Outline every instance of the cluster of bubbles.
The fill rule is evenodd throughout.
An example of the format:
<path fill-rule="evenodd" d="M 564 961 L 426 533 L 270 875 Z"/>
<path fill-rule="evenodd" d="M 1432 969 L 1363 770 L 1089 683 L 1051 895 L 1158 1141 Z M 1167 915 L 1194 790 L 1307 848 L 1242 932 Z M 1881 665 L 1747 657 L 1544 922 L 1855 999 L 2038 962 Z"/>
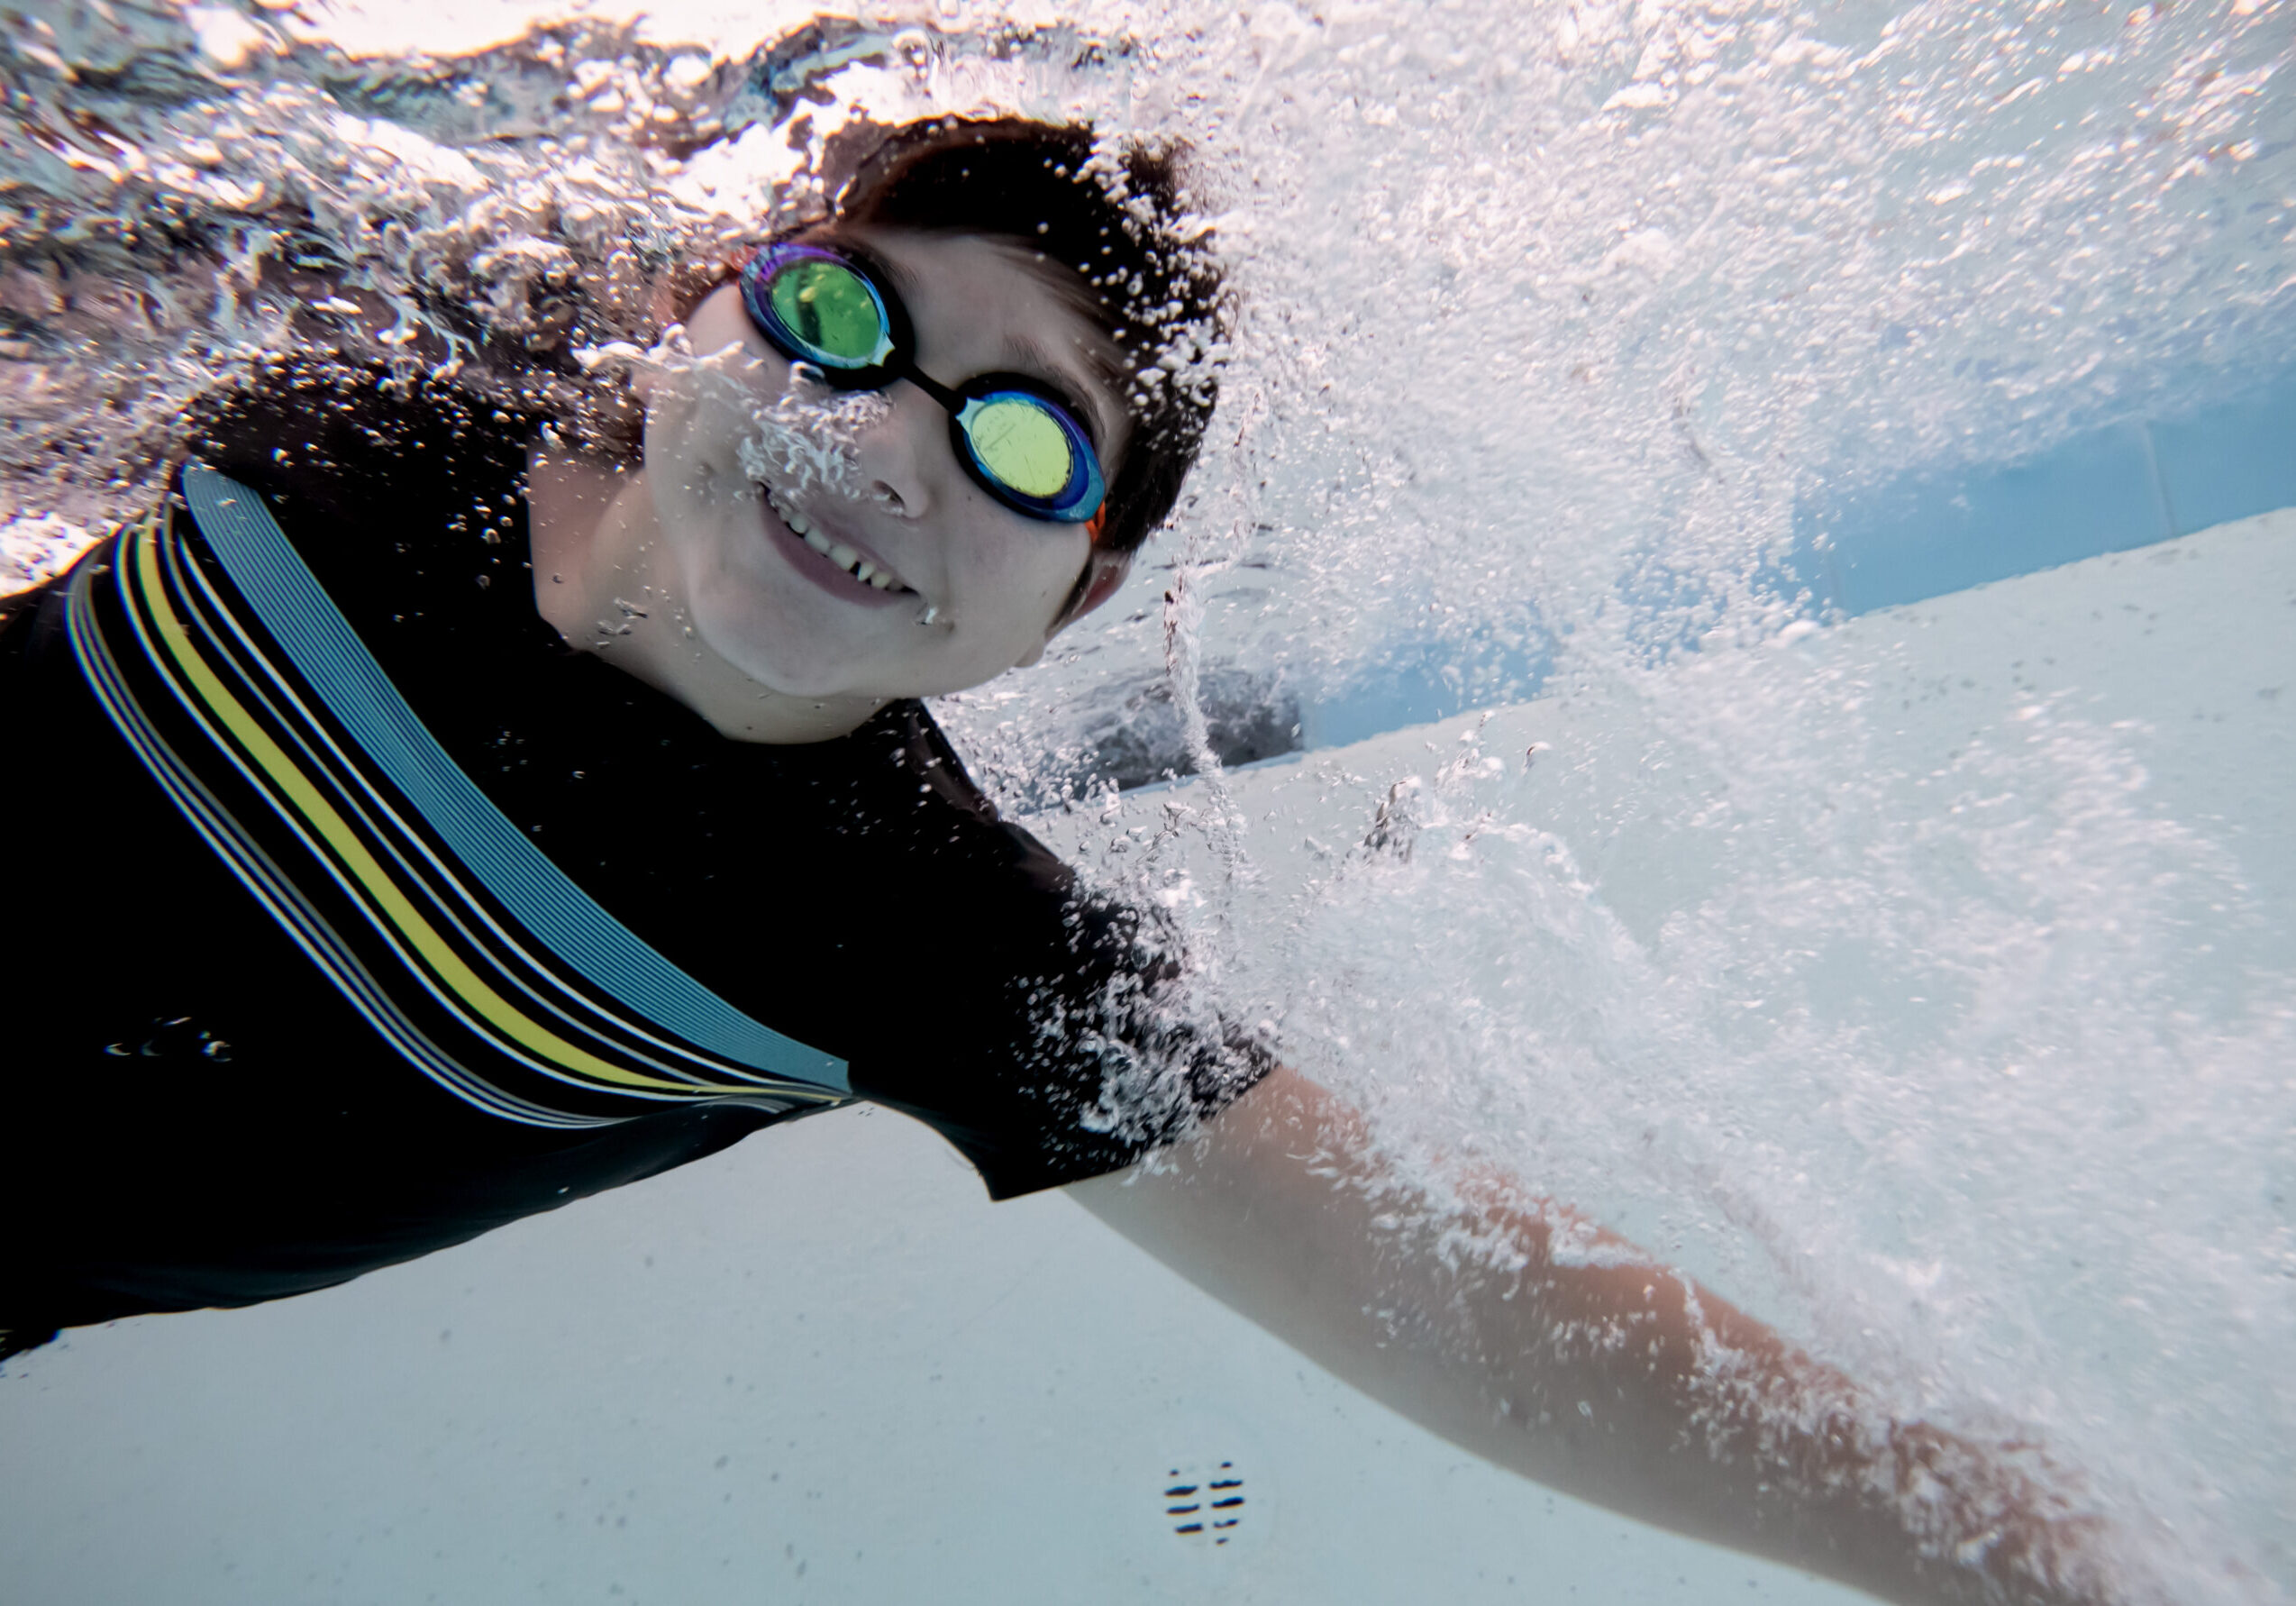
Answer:
<path fill-rule="evenodd" d="M 753 9 L 746 36 L 588 13 L 460 53 L 354 53 L 302 13 L 73 0 L 0 21 L 0 504 L 9 562 L 32 574 L 141 499 L 181 399 L 330 306 L 426 364 L 511 353 L 570 375 L 642 362 L 709 381 L 645 314 L 661 277 L 818 209 L 852 121 L 992 109 L 1191 142 L 1198 220 L 1230 289 L 1218 412 L 1180 519 L 1143 558 L 1148 581 L 1065 636 L 1042 669 L 952 701 L 943 713 L 981 777 L 1013 804 L 1063 803 L 1089 871 L 1173 914 L 1207 990 L 1372 1108 L 1400 1154 L 1468 1154 L 1516 1170 L 1764 1300 L 1798 1337 L 1935 1416 L 2028 1422 L 2211 1556 L 2283 1547 L 2291 1398 L 2260 1358 L 2293 1338 L 2285 1068 L 2291 1045 L 2285 913 L 2258 908 L 2220 844 L 2148 807 L 2122 738 L 2058 705 L 1977 732 L 1942 769 L 1891 745 L 1891 669 L 1783 652 L 1820 609 L 1792 577 L 1799 507 L 1923 464 L 2011 461 L 2116 417 L 2173 415 L 2296 365 L 2287 2 L 1744 0 L 1118 5 Z M 1255 835 L 1223 785 L 1127 797 L 1080 785 L 1107 719 L 1155 689 L 1188 767 L 1217 771 L 1218 690 L 1297 707 L 1402 650 L 1432 657 L 1486 701 L 1543 686 L 1580 721 L 1581 753 L 1560 770 L 1467 720 L 1409 777 L 1316 765 L 1326 794 L 1360 803 L 1361 830 L 1326 841 Z M 865 416 L 755 416 L 757 479 L 839 473 L 834 441 Z M 1657 897 L 1650 872 L 1721 835 L 1728 853 Z"/>
<path fill-rule="evenodd" d="M 619 341 L 582 350 L 579 357 L 587 370 L 618 370 L 627 383 L 643 377 L 654 397 L 675 390 L 680 406 L 724 416 L 724 437 L 735 440 L 739 466 L 751 485 L 788 493 L 812 492 L 858 499 L 867 494 L 855 468 L 857 442 L 884 415 L 888 405 L 879 392 L 841 393 L 818 381 L 799 381 L 764 398 L 752 377 L 743 371 L 756 360 L 740 349 L 697 354 L 682 325 L 672 324 L 649 349 Z"/>
<path fill-rule="evenodd" d="M 1207 989 L 1276 1027 L 1289 1055 L 1377 1111 L 1380 1133 L 1431 1183 L 1468 1155 L 1590 1208 L 1756 1302 L 1905 1409 L 1998 1431 L 2035 1423 L 2120 1514 L 2163 1518 L 2181 1598 L 2256 1599 L 2284 1546 L 2290 1394 L 2268 1356 L 2296 1335 L 2287 1061 L 2296 1008 L 2288 921 L 2201 819 L 2167 816 L 2127 736 L 2060 699 L 1988 711 L 1947 755 L 1896 737 L 1906 667 L 1787 652 L 1824 612 L 1790 564 L 1806 506 L 1918 468 L 2014 461 L 2119 417 L 2175 417 L 2296 364 L 2285 7 L 1577 5 L 1539 11 L 1463 4 L 1416 11 L 1257 6 L 1129 81 L 1126 115 L 1189 128 L 1204 151 L 1239 312 L 1209 470 L 1155 573 L 1163 600 L 1088 624 L 1050 675 L 977 696 L 952 721 L 1020 797 L 1041 800 L 1136 662 L 1162 661 L 1199 769 L 1212 764 L 1207 686 L 1239 665 L 1307 702 L 1404 649 L 1447 666 L 1471 706 L 1542 682 L 1579 740 L 1544 767 L 1462 720 L 1403 772 L 1307 756 L 1321 798 L 1355 800 L 1351 828 L 1262 829 L 1219 784 L 1118 804 L 1081 795 L 1076 847 L 1127 894 L 1178 910 Z"/>

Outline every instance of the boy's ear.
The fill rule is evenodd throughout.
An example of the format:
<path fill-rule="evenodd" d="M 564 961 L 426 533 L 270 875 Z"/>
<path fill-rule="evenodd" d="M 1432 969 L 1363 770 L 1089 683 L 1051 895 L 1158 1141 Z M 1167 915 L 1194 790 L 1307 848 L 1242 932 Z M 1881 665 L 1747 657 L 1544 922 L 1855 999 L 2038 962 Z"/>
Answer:
<path fill-rule="evenodd" d="M 1081 616 L 1091 612 L 1116 593 L 1128 575 L 1132 554 L 1095 548 L 1066 604 L 1049 626 L 1043 642 L 1015 667 L 1026 667 L 1039 661 L 1051 639 Z"/>
<path fill-rule="evenodd" d="M 1054 634 L 1100 606 L 1117 591 L 1128 576 L 1132 554 L 1127 552 L 1113 552 L 1095 548 L 1080 583 L 1078 593 L 1053 626 Z"/>

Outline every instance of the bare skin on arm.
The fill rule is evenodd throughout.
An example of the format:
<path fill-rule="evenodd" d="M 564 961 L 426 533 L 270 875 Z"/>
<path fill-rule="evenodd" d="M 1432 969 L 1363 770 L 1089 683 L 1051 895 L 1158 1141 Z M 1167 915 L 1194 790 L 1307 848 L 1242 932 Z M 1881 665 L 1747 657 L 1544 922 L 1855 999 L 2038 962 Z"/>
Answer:
<path fill-rule="evenodd" d="M 1617 1238 L 1494 1177 L 1459 1178 L 1455 1200 L 1441 1204 L 1384 1164 L 1358 1112 L 1298 1073 L 1282 1068 L 1161 1164 L 1072 1185 L 1069 1191 L 1106 1223 L 1346 1382 L 1453 1443 L 1531 1479 L 1682 1533 L 1798 1565 L 1900 1602 L 2113 1601 L 2095 1553 L 2099 1528 L 1991 1449 L 1920 1423 L 1883 1422 L 1851 1381 L 1796 1351 L 1770 1328 Z M 1434 1252 L 1438 1236 L 1462 1228 L 1490 1247 L 1488 1255 L 1458 1257 Z"/>

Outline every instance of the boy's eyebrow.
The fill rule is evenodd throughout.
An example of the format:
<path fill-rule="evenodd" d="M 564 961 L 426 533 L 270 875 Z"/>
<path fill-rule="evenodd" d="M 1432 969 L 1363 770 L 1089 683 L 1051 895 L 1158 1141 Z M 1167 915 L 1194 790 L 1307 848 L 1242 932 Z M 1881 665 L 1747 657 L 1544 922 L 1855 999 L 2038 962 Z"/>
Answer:
<path fill-rule="evenodd" d="M 921 287 L 920 278 L 906 266 L 888 253 L 870 252 L 868 257 L 870 262 L 884 272 L 891 281 L 894 288 L 905 302 L 915 300 Z"/>
<path fill-rule="evenodd" d="M 1107 382 L 1057 357 L 1046 345 L 1026 333 L 1016 332 L 1007 336 L 998 360 L 1016 371 L 1031 373 L 1056 382 L 1076 404 L 1087 409 L 1097 443 L 1105 452 L 1116 440 L 1120 418 L 1112 406 Z"/>

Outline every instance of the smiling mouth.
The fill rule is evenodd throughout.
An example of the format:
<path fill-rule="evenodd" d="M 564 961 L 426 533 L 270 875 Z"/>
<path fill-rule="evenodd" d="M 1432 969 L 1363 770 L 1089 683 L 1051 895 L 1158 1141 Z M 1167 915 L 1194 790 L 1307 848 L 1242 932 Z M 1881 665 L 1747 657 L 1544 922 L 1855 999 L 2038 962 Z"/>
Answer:
<path fill-rule="evenodd" d="M 856 549 L 853 545 L 817 527 L 777 488 L 761 483 L 757 486 L 771 510 L 806 545 L 857 580 L 878 590 L 892 594 L 917 595 L 875 554 Z"/>

